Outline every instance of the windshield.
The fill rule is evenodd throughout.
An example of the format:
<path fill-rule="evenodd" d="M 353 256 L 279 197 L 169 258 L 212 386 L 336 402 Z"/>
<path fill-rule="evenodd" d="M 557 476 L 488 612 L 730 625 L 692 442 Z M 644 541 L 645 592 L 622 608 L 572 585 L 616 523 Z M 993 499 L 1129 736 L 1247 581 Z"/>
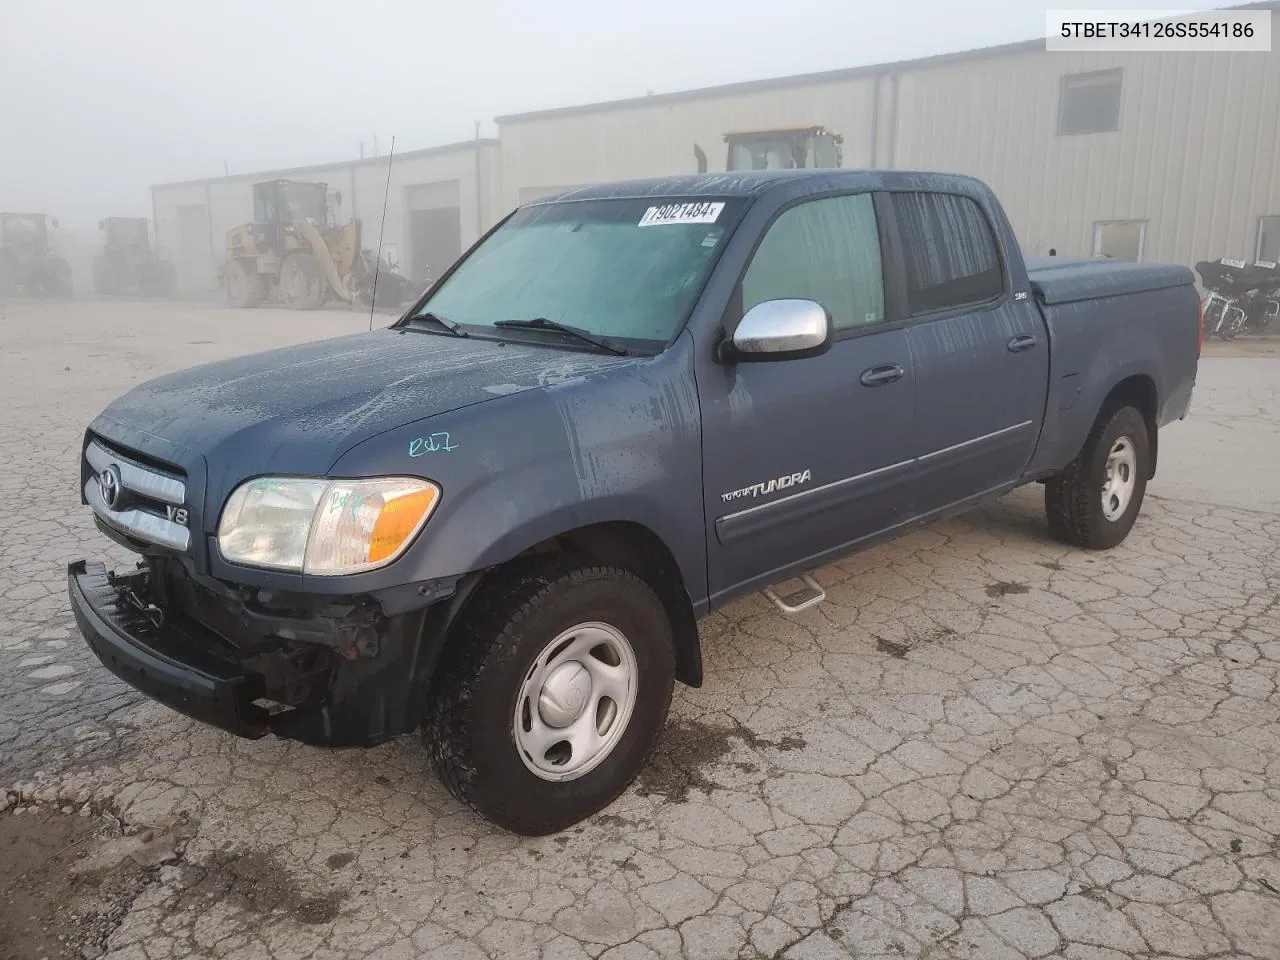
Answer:
<path fill-rule="evenodd" d="M 652 345 L 665 344 L 679 332 L 702 289 L 710 269 L 742 201 L 672 198 L 564 202 L 522 208 L 480 245 L 433 293 L 420 312 L 434 313 L 464 327 L 485 327 L 503 321 L 539 318 L 580 328 L 596 336 Z M 509 327 L 492 330 L 504 338 L 527 336 Z"/>
<path fill-rule="evenodd" d="M 321 225 L 325 222 L 326 202 L 326 187 L 322 184 L 316 184 L 291 182 L 285 185 L 284 198 L 288 219 L 293 220 L 308 219 Z"/>
<path fill-rule="evenodd" d="M 133 220 L 113 220 L 108 223 L 110 236 L 114 241 L 124 244 L 133 244 L 141 242 L 144 238 L 145 221 Z"/>
<path fill-rule="evenodd" d="M 788 169 L 795 169 L 813 165 L 806 153 L 803 141 L 799 137 L 785 136 L 785 137 L 753 139 L 733 142 L 729 148 L 728 169 L 734 171 Z"/>

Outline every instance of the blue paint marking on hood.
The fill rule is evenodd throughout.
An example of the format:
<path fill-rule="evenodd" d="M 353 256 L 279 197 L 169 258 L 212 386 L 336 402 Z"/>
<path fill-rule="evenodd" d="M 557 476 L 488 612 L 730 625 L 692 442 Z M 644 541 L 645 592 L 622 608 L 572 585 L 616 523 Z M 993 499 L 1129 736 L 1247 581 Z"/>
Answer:
<path fill-rule="evenodd" d="M 637 360 L 585 352 L 414 332 L 383 330 L 304 344 L 207 364 L 151 380 L 114 401 L 91 428 L 125 445 L 137 447 L 144 437 L 150 454 L 163 457 L 167 447 L 203 457 L 209 465 L 211 487 L 219 486 L 213 475 L 233 471 L 241 477 L 270 472 L 321 475 L 346 451 L 360 442 L 401 425 L 510 394 L 564 382 Z"/>

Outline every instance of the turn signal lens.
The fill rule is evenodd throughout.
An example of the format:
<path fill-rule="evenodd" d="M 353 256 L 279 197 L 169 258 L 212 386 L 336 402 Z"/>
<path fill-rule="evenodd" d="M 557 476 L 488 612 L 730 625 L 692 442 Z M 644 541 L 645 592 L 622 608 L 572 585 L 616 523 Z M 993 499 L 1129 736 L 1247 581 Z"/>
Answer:
<path fill-rule="evenodd" d="M 376 563 L 394 557 L 415 533 L 434 505 L 438 492 L 434 487 L 403 493 L 385 502 L 372 530 L 367 559 L 368 563 Z"/>

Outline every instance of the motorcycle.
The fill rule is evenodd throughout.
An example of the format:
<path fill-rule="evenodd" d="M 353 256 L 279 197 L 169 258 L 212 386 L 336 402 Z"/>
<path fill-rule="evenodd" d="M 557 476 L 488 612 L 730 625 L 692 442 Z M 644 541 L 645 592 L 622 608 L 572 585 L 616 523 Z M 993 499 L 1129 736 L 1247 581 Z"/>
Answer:
<path fill-rule="evenodd" d="M 1244 333 L 1260 333 L 1280 317 L 1280 269 L 1275 262 L 1259 261 L 1249 265 L 1246 261 L 1224 257 L 1217 261 L 1201 261 L 1195 268 L 1207 292 L 1203 302 L 1205 335 L 1231 340 Z"/>

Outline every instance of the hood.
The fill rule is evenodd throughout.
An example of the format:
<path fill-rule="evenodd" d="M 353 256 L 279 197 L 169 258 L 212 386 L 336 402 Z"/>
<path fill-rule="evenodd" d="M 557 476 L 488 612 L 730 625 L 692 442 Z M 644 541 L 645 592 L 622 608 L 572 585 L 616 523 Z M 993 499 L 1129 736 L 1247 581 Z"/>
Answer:
<path fill-rule="evenodd" d="M 321 475 L 350 447 L 397 426 L 502 396 L 564 382 L 636 359 L 552 348 L 387 329 L 283 348 L 199 366 L 144 383 L 111 404 L 91 428 L 126 446 L 185 465 L 199 456 L 207 463 L 211 474 L 224 472 L 242 477 L 269 472 Z"/>

